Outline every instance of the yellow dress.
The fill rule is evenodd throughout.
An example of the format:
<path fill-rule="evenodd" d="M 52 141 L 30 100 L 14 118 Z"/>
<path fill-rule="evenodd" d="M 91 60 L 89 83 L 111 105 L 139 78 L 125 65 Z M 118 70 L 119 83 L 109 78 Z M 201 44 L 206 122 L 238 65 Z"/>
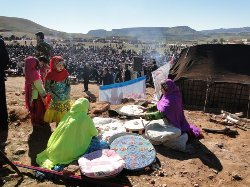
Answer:
<path fill-rule="evenodd" d="M 51 100 L 47 109 L 44 116 L 44 121 L 50 123 L 54 122 L 59 123 L 65 114 L 69 111 L 71 106 L 70 95 L 70 89 L 69 78 L 67 78 L 67 79 L 61 82 L 58 82 L 50 80 L 46 80 L 45 84 L 45 88 L 48 93 L 50 93 Z"/>

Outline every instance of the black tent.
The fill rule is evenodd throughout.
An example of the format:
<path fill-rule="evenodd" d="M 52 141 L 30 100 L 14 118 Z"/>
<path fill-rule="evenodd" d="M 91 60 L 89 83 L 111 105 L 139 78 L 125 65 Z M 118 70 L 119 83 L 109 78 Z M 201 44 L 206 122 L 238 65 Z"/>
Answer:
<path fill-rule="evenodd" d="M 195 106 L 202 107 L 207 110 L 212 109 L 227 110 L 231 112 L 238 112 L 242 111 L 245 116 L 249 117 L 250 93 L 250 45 L 218 45 L 208 44 L 206 45 L 201 45 L 193 46 L 183 49 L 178 60 L 171 69 L 169 77 L 173 79 L 179 86 L 182 92 L 184 105 L 189 106 Z"/>

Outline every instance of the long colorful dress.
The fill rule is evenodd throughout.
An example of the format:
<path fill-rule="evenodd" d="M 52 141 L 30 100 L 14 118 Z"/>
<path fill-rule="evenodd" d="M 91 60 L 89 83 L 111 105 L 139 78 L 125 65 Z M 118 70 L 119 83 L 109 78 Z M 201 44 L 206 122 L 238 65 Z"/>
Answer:
<path fill-rule="evenodd" d="M 77 159 L 86 152 L 90 144 L 92 137 L 97 136 L 98 132 L 94 125 L 93 121 L 87 114 L 89 107 L 89 101 L 84 98 L 78 98 L 72 106 L 69 112 L 65 115 L 61 121 L 58 126 L 52 134 L 48 142 L 47 147 L 44 151 L 37 155 L 36 161 L 38 165 L 45 168 L 52 169 L 56 165 L 68 164 Z"/>
<path fill-rule="evenodd" d="M 50 70 L 46 76 L 45 79 L 45 89 L 48 94 L 49 92 L 50 98 L 50 102 L 45 114 L 44 118 L 44 122 L 45 121 L 49 123 L 54 122 L 59 123 L 62 118 L 70 109 L 70 89 L 71 91 L 70 85 L 69 74 L 65 68 L 61 71 L 57 71 L 55 67 L 57 63 L 63 60 L 60 56 L 56 56 L 51 59 L 50 64 Z"/>
<path fill-rule="evenodd" d="M 42 99 L 46 97 L 46 93 L 44 88 L 42 82 L 40 75 L 37 69 L 36 68 L 38 62 L 34 57 L 30 56 L 29 57 L 25 59 L 25 101 L 26 107 L 30 113 L 31 117 L 31 123 L 34 125 L 42 124 L 44 123 L 44 119 L 45 107 L 43 102 Z"/>

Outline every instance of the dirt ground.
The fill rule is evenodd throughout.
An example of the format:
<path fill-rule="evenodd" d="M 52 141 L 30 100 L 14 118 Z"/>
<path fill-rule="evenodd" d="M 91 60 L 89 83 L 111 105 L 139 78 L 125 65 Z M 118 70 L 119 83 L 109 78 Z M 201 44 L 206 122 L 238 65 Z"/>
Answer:
<path fill-rule="evenodd" d="M 175 186 L 226 186 L 245 187 L 250 186 L 250 163 L 249 159 L 250 151 L 250 146 L 249 131 L 245 131 L 237 129 L 238 133 L 235 137 L 231 137 L 221 134 L 213 134 L 203 132 L 204 138 L 198 141 L 194 140 L 189 142 L 185 153 L 171 150 L 161 146 L 156 146 L 159 169 L 153 168 L 146 171 L 134 172 L 123 172 L 116 177 L 113 181 L 118 181 L 129 186 L 139 186 L 143 187 L 152 186 L 164 187 Z M 22 92 L 24 85 L 24 77 L 9 77 L 6 83 L 8 109 L 9 115 L 11 121 L 8 133 L 0 133 L 1 150 L 4 149 L 6 154 L 11 161 L 19 162 L 29 165 L 35 165 L 35 155 L 45 149 L 49 137 L 56 125 L 52 125 L 33 129 L 24 106 L 24 96 Z M 33 170 L 19 168 L 25 176 L 22 181 L 13 170 L 7 164 L 0 168 L 0 186 L 12 187 L 15 186 L 95 186 L 91 184 L 73 182 L 62 180 L 48 180 L 40 181 L 35 179 Z M 209 115 L 200 111 L 190 111 L 186 110 L 185 114 L 189 122 L 195 124 L 201 128 L 213 128 L 222 129 L 224 126 L 209 121 Z M 91 83 L 88 95 L 82 91 L 83 84 L 72 85 L 71 97 L 75 99 L 80 97 L 97 98 L 98 101 L 98 86 Z M 107 112 L 98 115 L 93 113 L 93 108 L 97 108 L 98 103 L 91 103 L 91 116 L 107 116 Z M 148 88 L 147 90 L 148 96 L 152 95 L 154 89 Z M 117 106 L 111 106 L 112 109 Z"/>

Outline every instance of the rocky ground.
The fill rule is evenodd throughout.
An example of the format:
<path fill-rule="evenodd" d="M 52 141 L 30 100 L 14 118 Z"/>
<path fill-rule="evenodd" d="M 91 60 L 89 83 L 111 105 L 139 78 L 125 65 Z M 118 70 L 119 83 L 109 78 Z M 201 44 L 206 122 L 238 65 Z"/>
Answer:
<path fill-rule="evenodd" d="M 187 147 L 187 152 L 178 152 L 159 146 L 155 146 L 157 152 L 158 164 L 155 164 L 153 168 L 148 168 L 144 171 L 136 172 L 123 172 L 111 181 L 116 182 L 118 181 L 129 186 L 142 186 L 140 187 L 153 186 L 163 187 L 172 186 L 233 186 L 237 187 L 250 186 L 250 160 L 249 162 L 250 146 L 249 131 L 244 131 L 240 129 L 236 129 L 239 135 L 233 136 L 229 136 L 221 134 L 213 134 L 203 132 L 205 138 L 198 141 L 190 141 Z M 8 110 L 11 122 L 8 133 L 0 133 L 1 150 L 5 150 L 7 157 L 12 161 L 35 166 L 35 155 L 45 149 L 49 137 L 55 126 L 54 124 L 38 128 L 32 128 L 28 114 L 24 106 L 24 96 L 22 92 L 24 85 L 24 77 L 9 77 L 6 83 Z M 32 170 L 19 168 L 24 175 L 23 180 L 5 163 L 0 169 L 0 186 L 91 186 L 95 185 L 82 182 L 73 182 L 66 180 L 59 180 L 57 179 L 40 181 L 36 179 Z M 99 103 L 93 101 L 98 100 L 98 86 L 94 84 L 90 84 L 90 92 L 87 94 L 82 91 L 83 84 L 72 85 L 71 97 L 75 99 L 82 97 L 87 97 L 92 99 L 90 116 L 107 116 L 107 112 L 98 111 L 103 107 L 107 107 L 107 103 Z M 186 110 L 185 114 L 189 122 L 195 124 L 201 128 L 212 128 L 220 129 L 224 128 L 223 126 L 209 121 L 209 114 L 198 111 L 190 111 Z M 153 92 L 153 88 L 148 88 L 147 92 L 148 98 Z M 110 105 L 113 110 L 116 106 Z"/>

